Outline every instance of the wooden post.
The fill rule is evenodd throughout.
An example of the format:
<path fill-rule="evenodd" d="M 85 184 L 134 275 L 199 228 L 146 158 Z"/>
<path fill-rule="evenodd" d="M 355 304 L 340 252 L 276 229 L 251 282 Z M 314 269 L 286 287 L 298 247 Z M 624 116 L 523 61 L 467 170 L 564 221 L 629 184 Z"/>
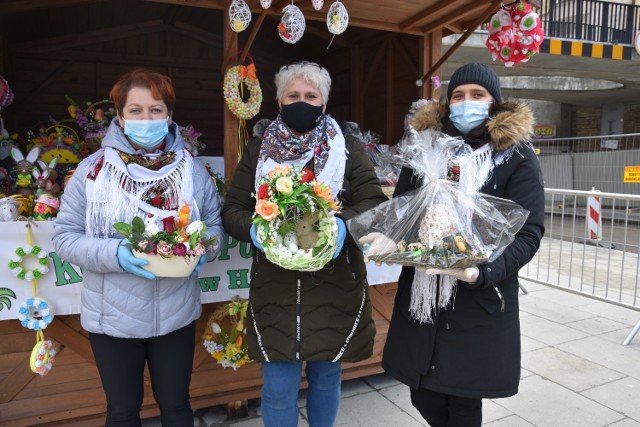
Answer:
<path fill-rule="evenodd" d="M 419 71 L 420 75 L 423 75 L 434 66 L 442 56 L 442 31 L 439 29 L 420 38 L 419 47 Z M 434 86 L 430 78 L 423 80 L 423 85 L 419 89 L 418 97 L 421 98 L 428 99 L 432 97 L 437 100 L 440 96 L 440 90 L 438 89 L 435 94 L 433 90 Z M 431 74 L 440 76 L 441 71 L 440 67 Z"/>
<path fill-rule="evenodd" d="M 223 108 L 223 150 L 225 165 L 225 181 L 227 186 L 229 186 L 233 178 L 239 158 L 238 153 L 238 145 L 239 141 L 238 132 L 238 120 L 227 107 L 225 100 Z M 231 58 L 237 55 L 238 47 L 238 39 L 237 34 L 230 28 L 228 11 L 224 13 L 223 33 L 224 51 L 225 57 L 222 61 L 223 64 L 229 64 Z M 225 66 L 221 71 L 224 76 L 229 66 Z"/>

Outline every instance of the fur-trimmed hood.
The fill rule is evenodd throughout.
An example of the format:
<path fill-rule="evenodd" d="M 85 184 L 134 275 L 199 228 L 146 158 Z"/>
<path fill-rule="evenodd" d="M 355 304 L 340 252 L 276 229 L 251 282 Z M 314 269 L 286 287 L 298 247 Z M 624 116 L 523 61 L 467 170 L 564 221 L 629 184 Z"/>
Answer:
<path fill-rule="evenodd" d="M 534 118 L 533 113 L 529 107 L 516 101 L 510 100 L 500 104 L 499 108 L 488 121 L 486 125 L 486 131 L 490 137 L 492 148 L 497 151 L 502 151 L 512 146 L 521 142 L 530 140 L 533 133 Z M 417 130 L 421 130 L 430 129 L 438 131 L 443 131 L 443 119 L 446 119 L 449 113 L 449 107 L 448 103 L 430 102 L 414 114 L 411 119 L 411 125 Z"/>

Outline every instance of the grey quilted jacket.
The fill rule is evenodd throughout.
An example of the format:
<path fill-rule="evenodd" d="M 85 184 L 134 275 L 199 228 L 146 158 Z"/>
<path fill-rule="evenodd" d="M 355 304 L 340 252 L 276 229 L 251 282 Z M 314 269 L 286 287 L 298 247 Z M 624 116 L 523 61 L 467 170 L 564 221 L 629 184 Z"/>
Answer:
<path fill-rule="evenodd" d="M 90 332 L 125 338 L 144 338 L 165 335 L 190 323 L 201 315 L 200 288 L 194 275 L 186 278 L 159 278 L 151 281 L 123 271 L 116 256 L 118 246 L 122 238 L 115 230 L 108 238 L 89 237 L 85 232 L 86 198 L 85 183 L 88 172 L 86 160 L 81 162 L 65 189 L 61 202 L 61 207 L 54 225 L 53 245 L 61 258 L 83 269 L 83 284 L 81 304 L 81 323 L 84 329 Z M 208 237 L 216 236 L 221 244 L 224 236 L 220 215 L 220 203 L 216 188 L 204 167 L 194 160 L 194 195 L 201 219 L 207 226 Z M 126 153 L 136 153 L 125 137 L 121 128 L 114 119 L 102 143 L 102 147 L 112 147 Z M 165 152 L 180 150 L 185 146 L 176 124 L 172 124 L 166 140 Z"/>

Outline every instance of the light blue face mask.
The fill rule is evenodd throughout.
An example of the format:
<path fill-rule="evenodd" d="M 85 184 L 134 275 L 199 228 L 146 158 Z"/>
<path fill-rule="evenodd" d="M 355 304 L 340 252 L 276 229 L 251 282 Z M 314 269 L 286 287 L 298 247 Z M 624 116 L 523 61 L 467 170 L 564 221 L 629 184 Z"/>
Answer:
<path fill-rule="evenodd" d="M 450 118 L 455 127 L 464 135 L 467 135 L 470 131 L 483 123 L 489 116 L 489 106 L 490 102 L 484 101 L 478 101 L 466 100 L 464 101 L 450 104 Z"/>
<path fill-rule="evenodd" d="M 168 133 L 168 118 L 164 119 L 152 120 L 124 120 L 124 134 L 139 147 L 148 150 L 152 150 L 161 144 Z"/>

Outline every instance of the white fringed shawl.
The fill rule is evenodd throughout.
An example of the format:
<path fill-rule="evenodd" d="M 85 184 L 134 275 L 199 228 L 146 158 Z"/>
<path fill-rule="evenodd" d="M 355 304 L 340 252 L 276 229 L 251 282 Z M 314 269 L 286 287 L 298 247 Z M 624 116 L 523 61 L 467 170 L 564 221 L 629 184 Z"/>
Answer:
<path fill-rule="evenodd" d="M 142 200 L 147 192 L 159 186 L 164 189 L 163 197 L 168 200 L 177 201 L 176 205 L 188 203 L 191 208 L 191 220 L 199 219 L 199 213 L 194 200 L 193 175 L 193 158 L 184 150 L 176 151 L 176 157 L 172 163 L 154 171 L 133 163 L 125 164 L 120 157 L 117 150 L 110 148 L 104 148 L 88 159 L 88 170 L 93 171 L 101 158 L 105 159 L 95 180 L 87 178 L 85 183 L 87 203 L 85 222 L 87 236 L 105 238 L 114 235 L 113 224 L 120 221 L 130 223 L 135 215 L 144 217 L 147 213 L 153 213 L 160 219 L 177 214 L 176 210 L 165 210 L 156 208 Z"/>

